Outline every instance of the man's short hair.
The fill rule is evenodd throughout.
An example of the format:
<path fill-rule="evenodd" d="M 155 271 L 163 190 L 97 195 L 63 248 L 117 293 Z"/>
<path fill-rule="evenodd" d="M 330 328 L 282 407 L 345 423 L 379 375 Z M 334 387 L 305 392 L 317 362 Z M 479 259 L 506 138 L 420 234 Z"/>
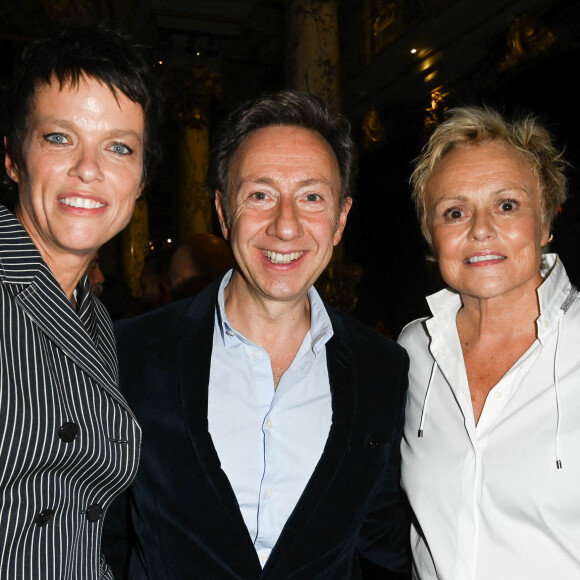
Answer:
<path fill-rule="evenodd" d="M 316 132 L 324 138 L 333 150 L 337 160 L 340 172 L 341 190 L 340 195 L 341 207 L 347 197 L 353 195 L 357 168 L 357 155 L 356 146 L 350 135 L 350 123 L 344 116 L 331 114 L 320 99 L 295 90 L 284 90 L 279 92 L 264 95 L 243 104 L 229 115 L 217 134 L 210 156 L 208 179 L 208 188 L 213 195 L 218 191 L 222 192 L 225 214 L 229 220 L 229 173 L 233 157 L 246 138 L 256 130 L 273 126 L 288 126 L 302 128 Z"/>
<path fill-rule="evenodd" d="M 61 87 L 68 83 L 76 87 L 83 75 L 103 83 L 115 94 L 119 91 L 143 108 L 145 129 L 143 181 L 146 181 L 160 157 L 161 150 L 157 133 L 162 118 L 162 99 L 146 49 L 142 46 L 134 44 L 127 36 L 109 25 L 101 23 L 93 26 L 73 26 L 61 29 L 50 37 L 32 42 L 24 48 L 15 63 L 13 80 L 6 96 L 6 115 L 4 131 L 7 137 L 7 151 L 21 165 L 21 147 L 27 132 L 28 122 L 37 89 L 56 81 Z"/>
<path fill-rule="evenodd" d="M 411 177 L 412 193 L 423 234 L 430 245 L 431 235 L 428 221 L 427 194 L 428 181 L 436 171 L 441 160 L 453 148 L 483 145 L 492 142 L 522 153 L 539 180 L 543 224 L 547 229 L 551 228 L 559 207 L 565 201 L 567 193 L 567 181 L 563 170 L 567 164 L 562 157 L 562 151 L 556 148 L 551 134 L 531 115 L 509 122 L 496 111 L 487 107 L 460 107 L 451 111 L 448 119 L 436 128 L 420 155 L 415 162 L 415 167 Z"/>

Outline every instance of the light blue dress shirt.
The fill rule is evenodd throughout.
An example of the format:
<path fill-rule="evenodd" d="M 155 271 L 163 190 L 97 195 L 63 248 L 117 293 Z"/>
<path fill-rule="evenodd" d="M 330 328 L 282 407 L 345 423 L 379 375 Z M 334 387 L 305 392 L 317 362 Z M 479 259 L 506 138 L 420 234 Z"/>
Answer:
<path fill-rule="evenodd" d="M 224 290 L 231 277 L 231 272 L 225 276 L 219 289 L 210 373 L 208 411 L 209 431 L 224 470 L 233 488 L 245 522 L 263 567 L 287 520 L 295 507 L 319 460 L 327 440 L 332 420 L 332 404 L 326 358 L 325 344 L 333 334 L 332 325 L 321 299 L 314 288 L 310 289 L 311 326 L 289 368 L 283 375 L 276 390 L 268 353 L 232 328 L 225 313 Z"/>

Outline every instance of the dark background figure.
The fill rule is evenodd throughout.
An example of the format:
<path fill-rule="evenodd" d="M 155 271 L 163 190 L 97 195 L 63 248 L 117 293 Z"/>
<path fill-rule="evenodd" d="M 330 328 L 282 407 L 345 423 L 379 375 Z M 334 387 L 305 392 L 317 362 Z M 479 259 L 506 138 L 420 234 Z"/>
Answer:
<path fill-rule="evenodd" d="M 172 255 L 171 249 L 161 249 L 151 253 L 145 258 L 144 265 L 139 280 L 139 286 L 137 294 L 138 313 L 147 312 L 170 303 L 172 301 L 171 290 L 171 283 L 169 271 Z"/>
<path fill-rule="evenodd" d="M 87 269 L 87 273 L 89 281 L 90 288 L 94 295 L 98 297 L 102 296 L 104 288 L 103 286 L 105 282 L 105 276 L 100 268 L 99 259 L 99 255 L 97 251 L 90 262 Z"/>
<path fill-rule="evenodd" d="M 171 293 L 173 300 L 177 300 L 195 295 L 208 284 L 234 266 L 234 260 L 230 249 L 223 237 L 202 233 L 187 238 L 175 249 L 171 258 L 169 273 L 171 284 Z"/>

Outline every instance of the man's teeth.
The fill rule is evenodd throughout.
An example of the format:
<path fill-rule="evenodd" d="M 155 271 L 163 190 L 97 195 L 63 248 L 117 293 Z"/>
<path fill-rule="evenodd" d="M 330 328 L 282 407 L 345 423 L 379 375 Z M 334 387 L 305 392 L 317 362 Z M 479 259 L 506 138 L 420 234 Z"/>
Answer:
<path fill-rule="evenodd" d="M 273 263 L 283 263 L 287 264 L 297 259 L 302 256 L 304 252 L 294 252 L 286 254 L 282 254 L 275 252 L 269 251 L 265 252 L 267 258 Z"/>
<path fill-rule="evenodd" d="M 106 206 L 104 204 L 91 199 L 72 197 L 74 198 L 64 198 L 60 200 L 60 202 L 71 207 L 89 209 L 95 209 Z"/>
<path fill-rule="evenodd" d="M 500 260 L 505 260 L 506 258 L 505 256 L 497 255 L 483 255 L 479 256 L 475 256 L 466 260 L 466 262 L 470 264 L 473 263 L 485 261 Z"/>

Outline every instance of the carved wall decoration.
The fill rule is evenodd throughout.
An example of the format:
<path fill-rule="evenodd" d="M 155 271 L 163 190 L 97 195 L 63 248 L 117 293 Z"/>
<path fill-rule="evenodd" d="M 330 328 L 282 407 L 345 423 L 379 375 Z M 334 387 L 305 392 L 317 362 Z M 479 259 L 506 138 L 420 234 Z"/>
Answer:
<path fill-rule="evenodd" d="M 362 127 L 364 136 L 364 145 L 367 149 L 374 144 L 383 142 L 385 140 L 386 130 L 380 114 L 376 107 L 373 107 L 364 112 L 363 115 Z"/>
<path fill-rule="evenodd" d="M 60 23 L 64 22 L 72 18 L 78 19 L 80 17 L 88 18 L 95 15 L 95 11 L 94 8 L 88 0 L 41 0 L 51 19 L 55 22 Z"/>
<path fill-rule="evenodd" d="M 388 2 L 381 2 L 382 6 L 379 9 L 373 21 L 373 39 L 374 53 L 376 54 L 399 37 L 405 27 L 405 5 L 403 0 L 395 0 Z"/>
<path fill-rule="evenodd" d="M 515 18 L 511 24 L 508 33 L 507 42 L 508 50 L 506 55 L 500 66 L 500 70 L 504 71 L 517 65 L 524 60 L 535 57 L 546 51 L 558 39 L 548 28 L 538 21 L 536 21 L 528 15 L 524 14 Z"/>
<path fill-rule="evenodd" d="M 337 0 L 290 0 L 288 7 L 287 80 L 288 86 L 304 91 L 321 98 L 330 110 L 338 114 L 342 109 L 340 79 L 340 57 L 338 35 Z"/>
<path fill-rule="evenodd" d="M 444 91 L 443 87 L 439 87 L 432 92 L 430 97 L 431 99 L 430 106 L 426 110 L 427 115 L 424 122 L 425 127 L 429 131 L 433 130 L 443 119 L 444 114 L 448 109 L 445 99 L 448 97 L 449 93 Z"/>

